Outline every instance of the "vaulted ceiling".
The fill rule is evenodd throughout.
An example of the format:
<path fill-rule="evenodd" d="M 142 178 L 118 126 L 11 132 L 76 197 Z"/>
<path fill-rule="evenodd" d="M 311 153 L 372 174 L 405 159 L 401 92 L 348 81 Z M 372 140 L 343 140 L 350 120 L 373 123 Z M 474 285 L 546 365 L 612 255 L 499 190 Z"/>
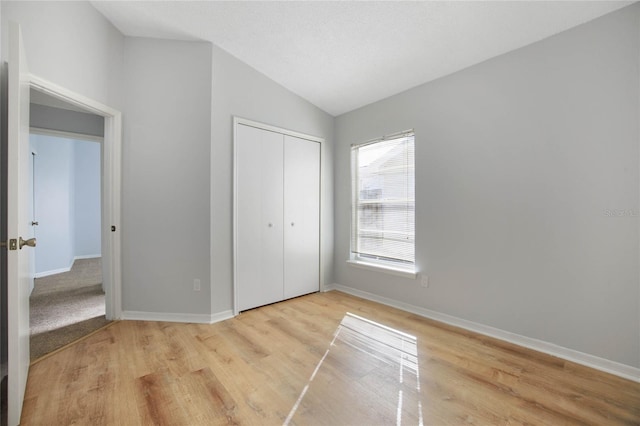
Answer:
<path fill-rule="evenodd" d="M 486 1 L 422 1 L 418 2 L 388 1 L 377 2 L 363 1 L 256 2 L 234 1 L 91 1 L 124 35 L 132 36 L 209 41 L 330 114 L 336 116 L 561 32 L 632 3 L 628 1 Z"/>

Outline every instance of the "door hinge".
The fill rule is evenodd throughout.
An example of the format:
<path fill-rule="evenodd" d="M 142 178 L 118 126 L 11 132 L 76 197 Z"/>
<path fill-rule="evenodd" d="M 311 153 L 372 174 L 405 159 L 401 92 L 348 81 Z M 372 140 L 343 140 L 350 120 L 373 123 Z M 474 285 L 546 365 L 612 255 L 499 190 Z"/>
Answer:
<path fill-rule="evenodd" d="M 0 242 L 0 247 L 8 247 L 9 250 L 17 250 L 17 239 L 11 239 L 8 241 L 8 245 L 5 241 Z"/>

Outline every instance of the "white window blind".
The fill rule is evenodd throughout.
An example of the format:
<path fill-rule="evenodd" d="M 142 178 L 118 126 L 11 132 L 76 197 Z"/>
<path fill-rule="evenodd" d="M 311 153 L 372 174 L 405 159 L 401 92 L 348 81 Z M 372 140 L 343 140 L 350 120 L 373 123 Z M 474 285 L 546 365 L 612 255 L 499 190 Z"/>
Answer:
<path fill-rule="evenodd" d="M 414 132 L 404 132 L 398 135 L 352 147 L 352 184 L 353 190 L 352 215 L 352 255 L 355 259 L 388 261 L 409 266 L 414 264 L 415 254 L 415 216 L 414 141 Z"/>

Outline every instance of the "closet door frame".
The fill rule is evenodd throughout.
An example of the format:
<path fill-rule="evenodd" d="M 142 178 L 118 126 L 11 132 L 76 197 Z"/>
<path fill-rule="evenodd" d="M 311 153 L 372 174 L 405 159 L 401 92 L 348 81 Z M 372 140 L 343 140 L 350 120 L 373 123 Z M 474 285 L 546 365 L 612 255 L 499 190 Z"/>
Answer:
<path fill-rule="evenodd" d="M 319 209 L 319 260 L 319 291 L 324 291 L 324 283 L 323 270 L 324 260 L 322 244 L 323 226 L 323 220 L 322 209 L 324 204 L 323 185 L 325 178 L 323 168 L 323 164 L 324 146 L 325 140 L 322 138 L 251 120 L 236 116 L 233 119 L 233 221 L 233 312 L 234 316 L 239 314 L 238 297 L 237 266 L 237 262 L 238 212 L 237 200 L 238 188 L 237 184 L 238 180 L 237 172 L 238 168 L 237 147 L 237 129 L 239 125 L 243 125 L 311 141 L 316 142 L 320 144 L 320 156 L 319 160 L 320 176 L 320 185 L 319 192 L 320 196 Z"/>

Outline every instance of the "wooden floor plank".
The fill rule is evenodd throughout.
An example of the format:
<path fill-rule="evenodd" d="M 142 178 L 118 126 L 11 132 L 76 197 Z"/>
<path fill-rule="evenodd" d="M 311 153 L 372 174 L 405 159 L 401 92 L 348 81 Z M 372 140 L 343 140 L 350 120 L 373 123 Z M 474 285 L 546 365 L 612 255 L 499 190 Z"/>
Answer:
<path fill-rule="evenodd" d="M 335 291 L 327 293 L 314 294 L 248 311 L 235 318 L 212 325 L 135 321 L 121 321 L 31 366 L 21 425 L 57 425 L 80 424 L 103 425 L 214 425 L 218 424 L 299 425 L 384 424 L 396 423 L 433 425 L 460 424 L 580 424 L 621 425 L 640 424 L 640 384 L 508 343 Z M 395 330 L 376 335 L 373 328 L 357 327 L 345 320 L 348 312 Z M 400 332 L 416 338 L 396 339 Z"/>

